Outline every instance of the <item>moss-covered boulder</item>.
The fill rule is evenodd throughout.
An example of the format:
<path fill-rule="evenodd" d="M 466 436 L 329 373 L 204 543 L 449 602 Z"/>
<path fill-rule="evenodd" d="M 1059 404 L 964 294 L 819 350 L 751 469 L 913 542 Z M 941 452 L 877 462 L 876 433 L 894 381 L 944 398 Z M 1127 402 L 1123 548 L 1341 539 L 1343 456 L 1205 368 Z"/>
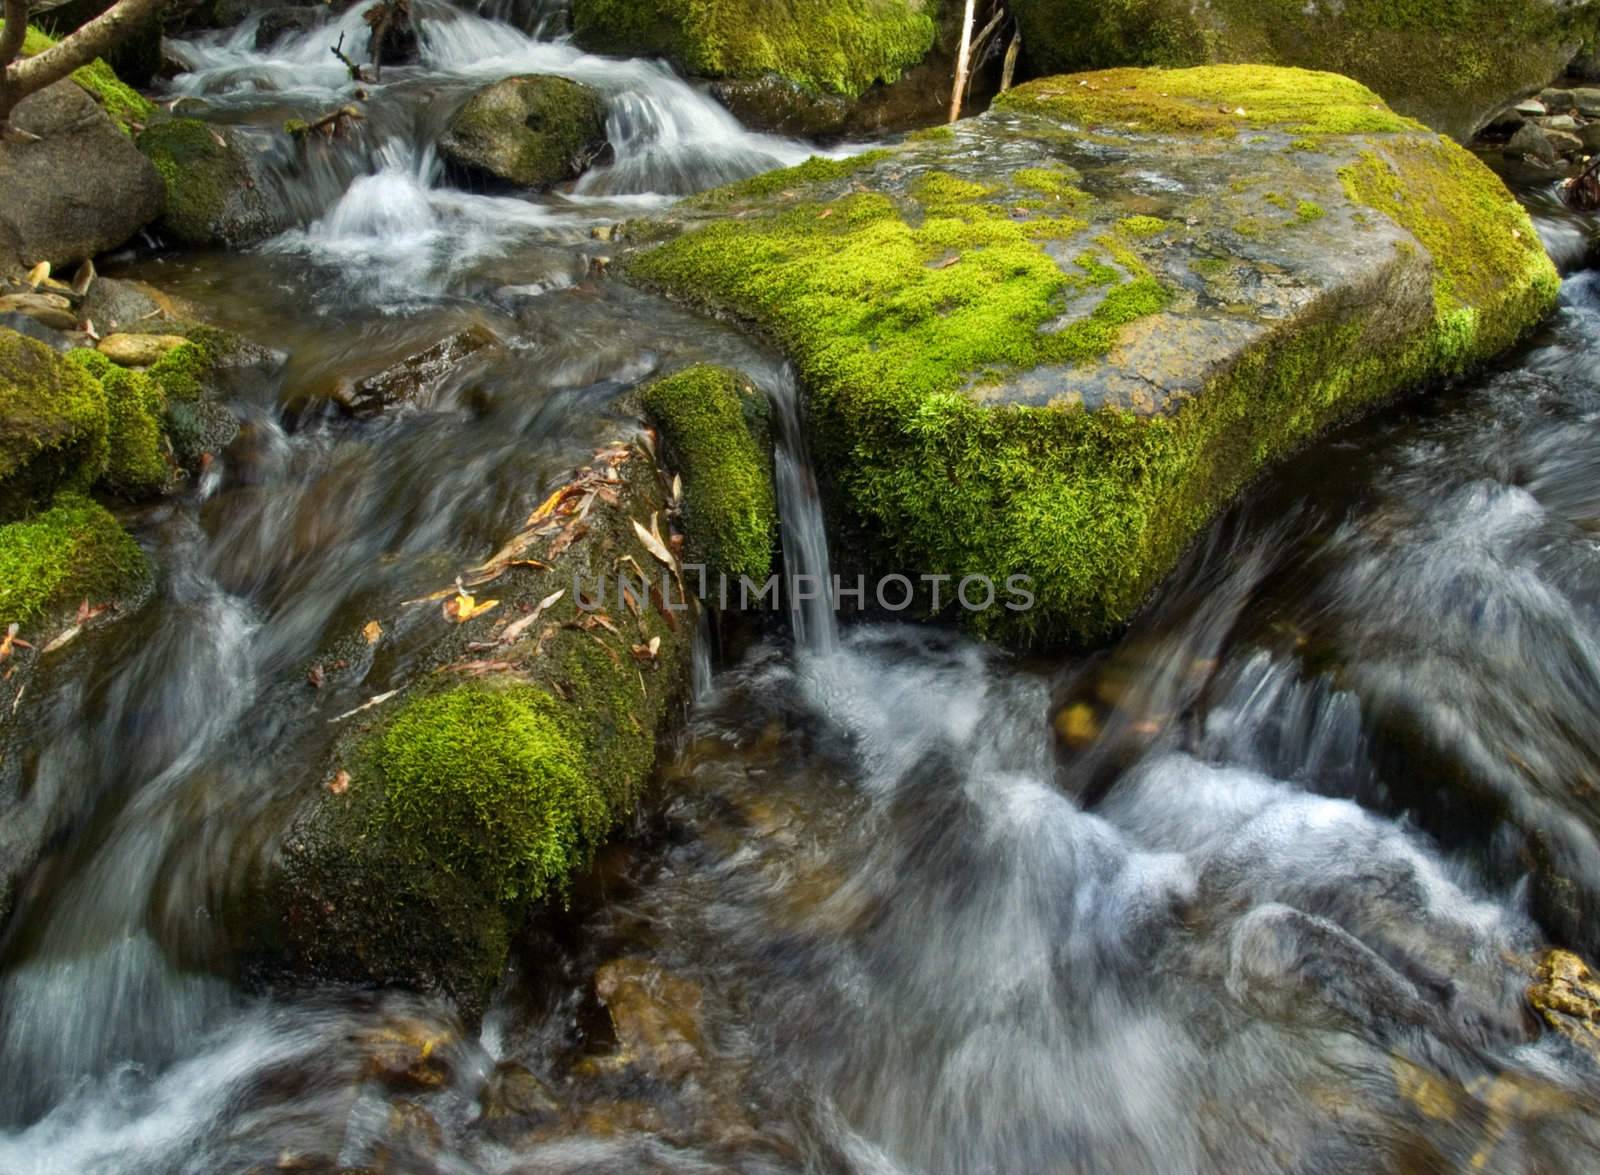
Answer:
<path fill-rule="evenodd" d="M 1555 79 L 1600 22 L 1600 5 L 1549 0 L 1461 0 L 1451 4 L 1377 0 L 1316 0 L 1303 4 L 1268 3 L 1263 0 L 1113 0 L 1014 0 L 1012 7 L 1022 34 L 1025 57 L 1036 74 L 1129 65 L 1188 66 L 1210 63 L 1268 63 L 1339 72 L 1365 83 L 1398 110 L 1464 142 L 1511 101 Z"/>
<path fill-rule="evenodd" d="M 551 75 L 529 75 L 504 78 L 475 93 L 452 118 L 439 149 L 452 168 L 472 179 L 495 181 L 538 190 L 578 177 L 607 146 L 604 101 L 596 91 L 571 80 Z"/>
<path fill-rule="evenodd" d="M 109 420 L 105 396 L 97 381 L 38 341 L 0 327 L 0 522 L 20 517 L 49 502 L 58 490 L 88 490 L 107 468 Z"/>
<path fill-rule="evenodd" d="M 781 5 L 749 0 L 576 0 L 572 4 L 573 31 L 579 44 L 595 52 L 666 57 L 685 73 L 710 78 L 757 78 L 770 73 L 816 93 L 856 96 L 878 82 L 891 82 L 922 59 L 935 41 L 935 0 L 789 0 Z"/>
<path fill-rule="evenodd" d="M 479 1011 L 506 964 L 510 939 L 534 911 L 560 898 L 603 840 L 630 815 L 654 764 L 656 738 L 686 687 L 696 615 L 660 554 L 670 552 L 664 478 L 642 450 L 619 444 L 546 499 L 518 535 L 480 567 L 462 570 L 469 602 L 449 589 L 422 614 L 400 605 L 357 644 L 408 632 L 406 653 L 393 655 L 397 680 L 363 687 L 395 694 L 335 725 L 340 733 L 321 777 L 309 780 L 286 813 L 268 813 L 264 850 L 239 883 L 233 921 L 240 949 L 258 974 L 393 984 L 451 993 L 468 1015 Z M 656 554 L 634 525 L 663 536 Z M 617 576 L 632 581 L 624 597 Z M 339 687 L 331 672 L 323 689 Z"/>
<path fill-rule="evenodd" d="M 71 80 L 104 109 L 113 122 L 124 134 L 131 135 L 155 114 L 156 108 L 152 102 L 119 78 L 114 69 L 103 60 L 97 59 L 73 72 Z M 30 27 L 26 33 L 22 50 L 23 57 L 35 55 L 55 43 L 55 38 L 40 28 Z M 0 29 L 4 28 L 4 21 L 0 19 Z"/>
<path fill-rule="evenodd" d="M 286 212 L 269 201 L 254 178 L 247 155 L 231 130 L 191 118 L 175 118 L 146 127 L 135 140 L 140 151 L 151 161 L 166 187 L 166 203 L 158 227 L 180 244 L 237 248 L 261 241 L 287 227 Z"/>
<path fill-rule="evenodd" d="M 149 564 L 136 542 L 104 507 L 82 495 L 64 492 L 51 507 L 28 518 L 0 525 L 0 633 L 11 623 L 23 624 L 68 610 L 85 600 L 96 606 L 135 594 L 150 578 Z"/>
<path fill-rule="evenodd" d="M 736 372 L 707 365 L 698 365 L 651 383 L 641 392 L 643 406 L 660 428 L 667 465 L 682 477 L 682 512 L 688 537 L 685 561 L 705 567 L 709 583 L 723 576 L 736 584 L 741 576 L 761 584 L 770 572 L 778 525 L 769 406 L 766 397 Z"/>
<path fill-rule="evenodd" d="M 1205 524 L 1257 472 L 1337 421 L 1402 390 L 1462 371 L 1512 344 L 1553 305 L 1559 280 L 1528 219 L 1495 176 L 1457 145 L 1392 112 L 1362 85 L 1335 75 L 1266 67 L 1211 67 L 1185 71 L 1128 70 L 1040 80 L 1009 92 L 989 114 L 844 161 L 817 160 L 703 195 L 636 237 L 668 238 L 624 260 L 629 274 L 687 301 L 750 321 L 781 345 L 796 365 L 808 402 L 812 446 L 846 566 L 952 579 L 1031 577 L 1031 605 L 1019 592 L 964 616 L 981 632 L 1027 644 L 1098 640 L 1119 627 L 1139 606 Z"/>

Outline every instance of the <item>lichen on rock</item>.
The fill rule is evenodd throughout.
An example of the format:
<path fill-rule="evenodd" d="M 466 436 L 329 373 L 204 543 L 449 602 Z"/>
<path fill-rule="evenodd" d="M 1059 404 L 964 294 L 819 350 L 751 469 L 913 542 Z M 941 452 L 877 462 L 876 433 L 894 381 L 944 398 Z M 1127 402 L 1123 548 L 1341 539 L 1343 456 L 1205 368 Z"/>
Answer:
<path fill-rule="evenodd" d="M 652 382 L 641 392 L 642 405 L 661 428 L 668 465 L 679 472 L 683 481 L 683 519 L 687 542 L 686 561 L 704 566 L 709 577 L 725 576 L 735 583 L 742 575 L 759 584 L 769 575 L 778 522 L 775 494 L 769 408 L 764 396 L 736 373 L 708 365 L 698 365 Z"/>
<path fill-rule="evenodd" d="M 627 273 L 676 297 L 756 324 L 793 359 L 808 399 L 813 451 L 842 539 L 840 560 L 878 570 L 1033 580 L 1034 606 L 967 616 L 979 632 L 1027 644 L 1100 639 L 1122 625 L 1210 517 L 1258 471 L 1335 422 L 1388 395 L 1461 370 L 1505 348 L 1553 305 L 1558 278 L 1526 216 L 1489 171 L 1347 78 L 1267 67 L 1211 67 L 1186 71 L 1122 70 L 1028 83 L 952 132 L 846 161 L 816 161 L 689 200 L 674 213 L 689 229 L 626 260 Z M 1418 194 L 1401 206 L 1393 186 Z"/>

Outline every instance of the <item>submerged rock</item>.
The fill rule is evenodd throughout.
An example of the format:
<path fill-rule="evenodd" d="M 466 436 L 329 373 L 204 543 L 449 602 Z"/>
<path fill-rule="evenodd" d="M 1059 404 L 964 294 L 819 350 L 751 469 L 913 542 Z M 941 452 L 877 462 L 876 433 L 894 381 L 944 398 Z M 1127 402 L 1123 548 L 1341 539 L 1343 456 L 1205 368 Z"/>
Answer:
<path fill-rule="evenodd" d="M 154 165 L 166 187 L 166 204 L 159 223 L 161 230 L 180 243 L 200 247 L 214 246 L 237 248 L 259 242 L 287 227 L 286 212 L 272 205 L 257 186 L 246 155 L 232 130 L 189 118 L 176 118 L 151 126 L 138 135 L 137 147 Z"/>
<path fill-rule="evenodd" d="M 668 1080 L 684 1077 L 705 1063 L 701 1020 L 702 994 L 698 985 L 674 975 L 647 959 L 627 958 L 611 961 L 599 968 L 595 976 L 595 993 L 606 1008 L 618 1043 L 618 1051 L 606 1060 L 617 1067 L 637 1069 L 650 1076 Z"/>
<path fill-rule="evenodd" d="M 475 93 L 451 120 L 439 149 L 451 166 L 474 177 L 490 179 L 537 190 L 577 177 L 606 149 L 605 105 L 599 94 L 585 85 L 552 75 L 526 75 L 503 79 Z"/>
<path fill-rule="evenodd" d="M 981 633 L 1033 645 L 1104 638 L 1137 609 L 1202 526 L 1257 472 L 1344 417 L 1422 382 L 1460 372 L 1511 345 L 1554 304 L 1559 279 L 1527 217 L 1494 175 L 1460 147 L 1389 111 L 1368 89 L 1339 76 L 1259 66 L 1163 72 L 1131 70 L 1040 80 L 1007 93 L 989 114 L 845 160 L 817 159 L 697 197 L 676 208 L 674 222 L 640 226 L 635 240 L 667 239 L 624 260 L 632 277 L 709 310 L 741 316 L 775 338 L 795 364 L 807 398 L 814 459 L 842 539 L 836 566 L 948 578 L 944 596 L 969 577 L 998 589 L 990 607 L 958 612 Z M 1029 602 L 1000 590 L 1016 575 L 1032 577 Z"/>
<path fill-rule="evenodd" d="M 1125 65 L 1190 66 L 1211 63 L 1263 62 L 1345 73 L 1375 90 L 1391 107 L 1460 140 L 1468 140 L 1499 110 L 1557 77 L 1589 35 L 1595 19 L 1593 6 L 1550 0 L 1468 0 L 1463 4 L 1406 6 L 1358 0 L 1344 4 L 1271 5 L 1249 0 L 1225 0 L 1203 5 L 1184 0 L 1143 0 L 1139 3 L 1107 6 L 1088 0 L 1015 0 L 1013 7 L 1022 35 L 1025 59 L 1037 74 Z"/>
<path fill-rule="evenodd" d="M 1596 1060 L 1600 1062 L 1600 982 L 1582 959 L 1568 951 L 1554 949 L 1547 951 L 1539 963 L 1535 981 L 1528 989 L 1528 1002 L 1550 1027 L 1566 1037 Z"/>
<path fill-rule="evenodd" d="M 485 327 L 470 326 L 457 331 L 429 347 L 405 357 L 375 373 L 357 378 L 341 378 L 327 396 L 352 416 L 363 417 L 376 415 L 388 408 L 403 404 L 419 404 L 433 392 L 438 382 L 471 356 L 499 344 L 497 337 Z"/>
<path fill-rule="evenodd" d="M 38 142 L 0 142 L 0 247 L 9 239 L 9 248 L 25 265 L 46 259 L 59 268 L 120 245 L 162 212 L 165 197 L 160 176 L 81 86 L 64 80 L 31 95 L 18 104 L 12 115 L 15 126 L 40 137 Z"/>

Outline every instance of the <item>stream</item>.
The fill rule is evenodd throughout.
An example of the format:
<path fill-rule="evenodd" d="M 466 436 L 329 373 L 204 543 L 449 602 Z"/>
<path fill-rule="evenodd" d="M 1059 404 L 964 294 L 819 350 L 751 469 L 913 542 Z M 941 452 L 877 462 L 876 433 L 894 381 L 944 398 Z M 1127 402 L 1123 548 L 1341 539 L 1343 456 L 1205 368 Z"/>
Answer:
<path fill-rule="evenodd" d="M 422 595 L 487 550 L 599 446 L 637 428 L 617 399 L 650 375 L 701 359 L 743 367 L 777 404 L 783 550 L 790 573 L 829 574 L 791 373 L 757 343 L 610 278 L 604 227 L 707 187 L 807 158 L 808 144 L 751 132 L 659 63 L 592 58 L 549 34 L 540 3 L 470 10 L 419 0 L 421 64 L 387 68 L 350 136 L 295 153 L 277 128 L 348 101 L 349 79 L 328 45 L 365 42 L 359 8 L 257 49 L 255 20 L 180 45 L 179 108 L 240 129 L 296 226 L 248 253 L 140 254 L 113 274 L 145 278 L 288 357 L 278 372 L 237 389 L 241 435 L 188 491 L 129 516 L 162 576 L 149 606 L 68 652 L 34 704 L 27 782 L 72 817 L 21 894 L 0 953 L 0 1172 L 517 1171 L 1164 1172 L 1600 1170 L 1600 1066 L 1556 1032 L 1539 1032 L 1523 1000 L 1533 959 L 1551 943 L 1600 953 L 1595 913 L 1536 880 L 1524 828 L 1582 895 L 1600 892 L 1600 284 L 1585 231 L 1538 185 L 1521 193 L 1566 277 L 1559 313 L 1521 351 L 1476 378 L 1353 424 L 1293 458 L 1217 521 L 1130 633 L 1095 656 L 1018 658 L 945 629 L 836 619 L 815 604 L 698 672 L 697 697 L 636 828 L 602 853 L 554 935 L 522 946 L 482 1025 L 469 1031 L 446 1000 L 339 988 L 265 994 L 229 966 L 226 897 L 282 799 L 319 768 L 334 718 L 404 679 L 422 637 L 398 630 L 355 681 L 311 691 L 306 667 L 380 601 Z M 562 73 L 603 91 L 615 157 L 567 190 L 529 199 L 449 188 L 432 147 L 452 109 L 484 82 L 515 73 Z M 657 993 L 696 1009 L 681 1071 L 640 1076 L 595 1062 L 613 1042 L 593 991 L 596 969 L 617 959 L 647 968 Z M 324 409 L 328 388 L 472 325 L 501 339 L 384 416 L 358 421 Z M 485 1112 L 488 1087 L 519 1065 L 571 1111 L 541 1128 L 507 1132 Z M 440 1042 L 438 1078 L 403 1090 L 372 1073 L 373 1041 L 418 1034 Z"/>

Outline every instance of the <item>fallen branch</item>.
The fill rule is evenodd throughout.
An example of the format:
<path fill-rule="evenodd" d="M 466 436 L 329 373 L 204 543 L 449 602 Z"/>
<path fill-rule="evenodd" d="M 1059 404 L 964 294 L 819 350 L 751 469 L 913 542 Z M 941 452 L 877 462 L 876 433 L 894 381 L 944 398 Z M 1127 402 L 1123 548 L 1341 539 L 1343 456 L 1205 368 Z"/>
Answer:
<path fill-rule="evenodd" d="M 948 120 L 951 124 L 959 118 L 965 89 L 971 50 L 975 0 L 965 0 L 964 11 Z"/>
<path fill-rule="evenodd" d="M 352 81 L 361 82 L 367 80 L 363 73 L 363 67 L 351 59 L 342 49 L 344 35 L 341 31 L 337 44 L 329 51 L 346 66 Z"/>

